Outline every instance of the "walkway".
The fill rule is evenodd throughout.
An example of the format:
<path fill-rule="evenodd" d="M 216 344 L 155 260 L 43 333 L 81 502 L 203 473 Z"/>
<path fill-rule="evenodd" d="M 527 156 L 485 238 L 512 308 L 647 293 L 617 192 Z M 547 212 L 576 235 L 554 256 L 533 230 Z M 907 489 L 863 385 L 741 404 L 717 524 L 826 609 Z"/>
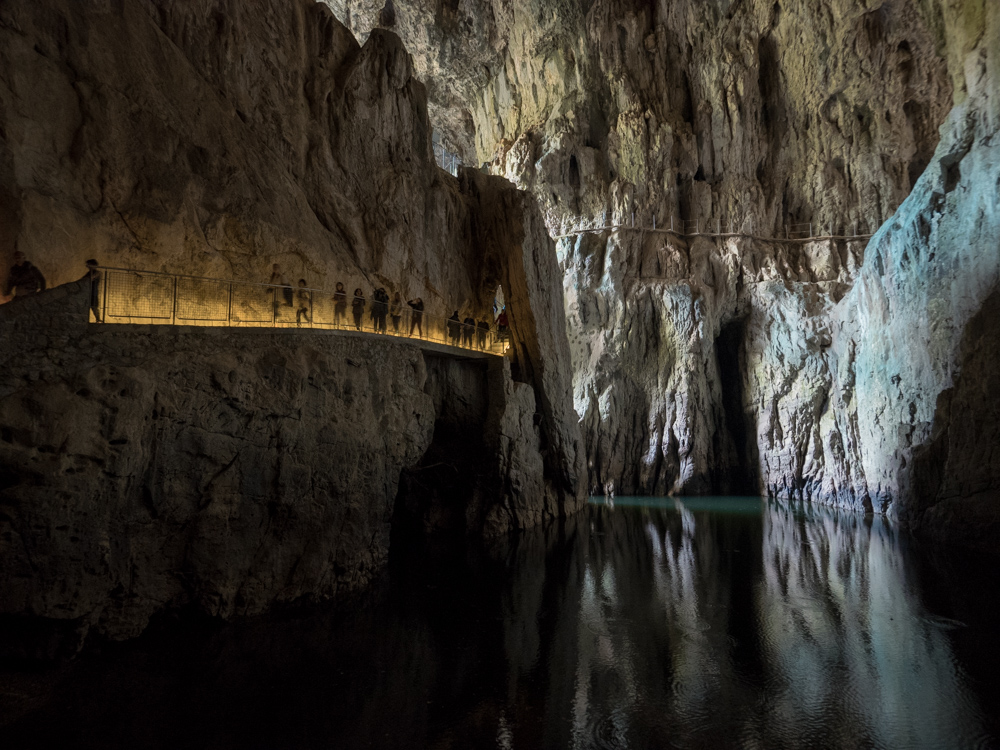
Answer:
<path fill-rule="evenodd" d="M 333 292 L 305 287 L 283 286 L 99 266 L 97 303 L 89 311 L 91 321 L 109 324 L 162 325 L 340 331 L 353 335 L 385 335 L 417 341 L 439 351 L 461 349 L 468 353 L 502 356 L 509 346 L 507 338 L 492 321 L 486 321 L 488 327 L 478 327 L 424 313 L 416 313 L 404 302 L 397 320 L 387 314 L 377 319 L 372 315 L 373 301 L 366 298 L 356 320 L 352 306 L 353 295 L 345 295 L 338 305 Z"/>

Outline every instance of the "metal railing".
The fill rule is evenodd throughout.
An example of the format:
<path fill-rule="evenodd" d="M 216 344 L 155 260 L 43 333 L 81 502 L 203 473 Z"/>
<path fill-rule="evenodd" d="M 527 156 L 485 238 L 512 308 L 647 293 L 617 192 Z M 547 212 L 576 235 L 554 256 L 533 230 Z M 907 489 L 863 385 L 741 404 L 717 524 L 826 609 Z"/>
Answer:
<path fill-rule="evenodd" d="M 200 326 L 288 328 L 355 331 L 415 339 L 500 355 L 509 347 L 509 332 L 486 320 L 472 325 L 414 310 L 403 302 L 400 308 L 394 308 L 391 302 L 380 305 L 370 298 L 363 298 L 363 305 L 354 305 L 354 294 L 345 292 L 341 298 L 336 292 L 305 287 L 267 284 L 97 266 L 96 290 L 89 313 L 93 322 L 113 324 L 147 324 Z"/>
<path fill-rule="evenodd" d="M 457 176 L 458 167 L 462 165 L 462 160 L 457 154 L 450 151 L 440 144 L 434 144 L 434 150 L 435 160 L 440 167 L 454 176 Z"/>
<path fill-rule="evenodd" d="M 767 236 L 755 233 L 753 217 L 749 216 L 742 220 L 730 219 L 726 221 L 716 218 L 687 220 L 670 216 L 668 221 L 659 226 L 653 214 L 651 224 L 637 221 L 636 213 L 623 217 L 610 216 L 606 210 L 601 217 L 585 221 L 585 225 L 553 237 L 560 239 L 588 233 L 622 230 L 668 234 L 682 237 L 703 236 L 726 237 L 744 237 L 766 241 L 789 242 L 807 242 L 815 240 L 868 240 L 872 234 L 859 233 L 857 222 L 848 227 L 835 224 L 822 225 L 814 223 L 788 224 L 779 228 L 778 232 Z"/>

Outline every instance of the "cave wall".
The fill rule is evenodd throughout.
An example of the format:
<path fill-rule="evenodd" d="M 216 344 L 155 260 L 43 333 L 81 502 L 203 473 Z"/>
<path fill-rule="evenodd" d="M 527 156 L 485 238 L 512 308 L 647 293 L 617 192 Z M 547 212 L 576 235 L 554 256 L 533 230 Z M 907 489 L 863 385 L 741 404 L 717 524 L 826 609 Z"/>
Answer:
<path fill-rule="evenodd" d="M 965 361 L 958 342 L 997 282 L 996 167 L 995 142 L 1000 34 L 997 7 L 989 2 L 826 0 L 679 2 L 488 0 L 460 3 L 446 15 L 430 0 L 395 2 L 392 23 L 414 51 L 416 68 L 441 108 L 461 106 L 474 127 L 462 132 L 456 115 L 431 120 L 456 149 L 536 194 L 551 235 L 614 223 L 645 228 L 690 225 L 731 228 L 738 236 L 715 240 L 625 229 L 558 239 L 574 373 L 574 401 L 584 429 L 590 488 L 632 492 L 708 492 L 743 461 L 727 436 L 734 406 L 726 401 L 718 338 L 733 325 L 741 326 L 743 422 L 752 435 L 760 492 L 900 515 L 915 526 L 926 512 L 906 471 L 936 433 L 939 395 L 952 389 Z M 384 22 L 370 2 L 351 2 L 352 29 L 360 38 Z M 814 234 L 846 235 L 847 239 L 783 243 L 797 223 L 811 224 Z M 978 523 L 952 512 L 946 521 L 959 537 Z M 976 433 L 993 446 L 991 431 Z"/>
<path fill-rule="evenodd" d="M 35 656 L 50 632 L 58 633 L 59 648 L 72 650 L 91 631 L 116 639 L 137 636 L 157 613 L 185 606 L 223 619 L 262 613 L 282 604 L 327 599 L 365 586 L 386 562 L 392 533 L 412 533 L 400 516 L 408 506 L 422 521 L 417 535 L 444 530 L 463 536 L 488 537 L 541 523 L 567 512 L 546 481 L 532 386 L 513 381 L 505 359 L 425 350 L 406 340 L 320 332 L 88 324 L 89 281 L 71 283 L 0 308 L 0 410 L 0 628 L 7 644 Z M 433 496 L 420 492 L 430 481 Z"/>
<path fill-rule="evenodd" d="M 362 48 L 324 5 L 309 0 L 234 2 L 222 1 L 4 2 L 0 19 L 0 172 L 9 216 L 0 239 L 0 264 L 8 268 L 14 249 L 21 249 L 55 285 L 81 276 L 84 260 L 93 256 L 106 265 L 267 282 L 272 262 L 280 262 L 288 279 L 306 278 L 311 286 L 331 289 L 337 280 L 370 293 L 377 285 L 425 300 L 429 312 L 447 317 L 455 307 L 477 314 L 487 303 L 475 298 L 475 251 L 468 240 L 469 208 L 458 192 L 457 182 L 433 165 L 424 87 L 414 78 L 409 55 L 395 34 L 377 32 Z"/>

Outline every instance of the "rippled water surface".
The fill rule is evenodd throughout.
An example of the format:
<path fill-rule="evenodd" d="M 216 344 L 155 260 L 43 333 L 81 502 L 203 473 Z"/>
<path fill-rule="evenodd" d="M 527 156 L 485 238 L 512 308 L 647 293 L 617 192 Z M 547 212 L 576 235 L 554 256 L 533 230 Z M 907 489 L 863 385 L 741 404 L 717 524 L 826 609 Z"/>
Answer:
<path fill-rule="evenodd" d="M 613 507 L 600 501 L 558 528 L 530 532 L 493 550 L 399 553 L 384 580 L 349 607 L 229 625 L 172 623 L 131 644 L 96 647 L 69 665 L 39 673 L 7 673 L 0 697 L 0 743 L 6 747 L 415 748 L 951 748 L 1000 747 L 1000 609 L 996 562 L 915 544 L 881 520 L 821 509 L 799 512 L 753 499 L 705 498 L 687 500 L 618 498 Z"/>

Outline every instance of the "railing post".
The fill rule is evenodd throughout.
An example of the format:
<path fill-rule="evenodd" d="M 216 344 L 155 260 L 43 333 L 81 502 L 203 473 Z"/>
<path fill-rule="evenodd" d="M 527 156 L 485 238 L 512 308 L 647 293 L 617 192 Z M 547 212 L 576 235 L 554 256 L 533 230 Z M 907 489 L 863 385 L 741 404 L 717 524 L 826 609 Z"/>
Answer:
<path fill-rule="evenodd" d="M 671 214 L 670 219 L 670 229 L 672 233 L 674 228 L 673 221 L 673 214 Z"/>
<path fill-rule="evenodd" d="M 231 328 L 232 324 L 232 307 L 233 285 L 231 280 L 228 285 L 229 296 L 228 303 L 227 318 L 227 322 Z"/>
<path fill-rule="evenodd" d="M 173 326 L 177 324 L 177 290 L 178 280 L 177 276 L 173 276 L 173 289 L 172 322 Z"/>
<path fill-rule="evenodd" d="M 812 238 L 813 234 L 812 227 L 812 223 L 810 223 L 809 226 L 809 237 Z"/>
<path fill-rule="evenodd" d="M 109 280 L 108 282 L 109 271 L 104 271 L 103 288 L 103 293 L 101 302 L 102 316 L 101 322 L 106 322 L 107 318 L 107 306 L 108 288 Z"/>
<path fill-rule="evenodd" d="M 277 301 L 277 287 L 272 286 L 272 327 L 276 327 Z"/>

